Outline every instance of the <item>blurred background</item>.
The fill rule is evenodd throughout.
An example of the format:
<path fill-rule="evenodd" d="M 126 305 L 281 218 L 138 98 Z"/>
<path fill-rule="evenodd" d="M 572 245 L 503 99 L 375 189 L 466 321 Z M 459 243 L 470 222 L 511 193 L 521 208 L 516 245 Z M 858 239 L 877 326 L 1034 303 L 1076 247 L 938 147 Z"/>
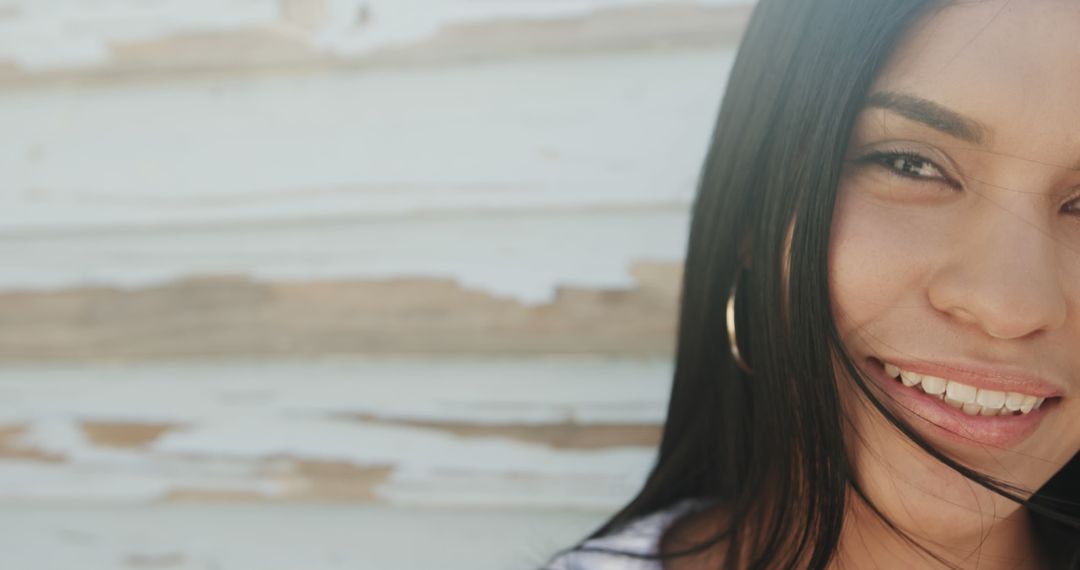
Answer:
<path fill-rule="evenodd" d="M 595 527 L 636 492 L 653 460 L 670 386 L 680 276 L 694 188 L 733 57 L 752 6 L 743 0 L 0 0 L 0 526 L 3 569 L 533 569 Z"/>

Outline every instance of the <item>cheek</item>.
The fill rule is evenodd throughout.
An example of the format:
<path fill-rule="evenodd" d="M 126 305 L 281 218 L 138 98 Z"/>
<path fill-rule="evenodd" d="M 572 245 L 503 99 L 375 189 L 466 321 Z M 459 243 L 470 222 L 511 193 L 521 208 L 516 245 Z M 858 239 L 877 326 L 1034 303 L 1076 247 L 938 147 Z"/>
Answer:
<path fill-rule="evenodd" d="M 929 266 L 927 253 L 934 250 L 927 232 L 917 232 L 897 216 L 899 209 L 859 196 L 852 188 L 841 186 L 835 211 L 830 240 L 829 263 L 830 292 L 836 321 L 843 336 L 854 330 L 877 324 L 881 321 L 904 317 L 897 309 L 913 309 L 926 304 L 919 302 L 921 286 Z M 918 311 L 906 311 L 912 316 Z"/>

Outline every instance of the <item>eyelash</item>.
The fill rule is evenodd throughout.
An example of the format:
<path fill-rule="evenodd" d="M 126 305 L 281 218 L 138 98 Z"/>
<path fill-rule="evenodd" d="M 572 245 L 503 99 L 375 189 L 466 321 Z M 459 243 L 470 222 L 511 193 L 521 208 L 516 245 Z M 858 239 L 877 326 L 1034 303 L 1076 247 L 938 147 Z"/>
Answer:
<path fill-rule="evenodd" d="M 943 169 L 927 157 L 912 151 L 900 150 L 889 151 L 876 151 L 869 153 L 861 159 L 865 162 L 872 163 L 885 169 L 892 175 L 921 182 L 942 183 L 957 191 L 961 190 L 961 185 L 945 174 Z M 930 177 L 922 176 L 897 168 L 895 164 L 898 159 L 902 159 L 927 165 L 934 169 L 940 175 Z M 1080 216 L 1080 195 L 1065 203 L 1062 208 L 1063 212 Z"/>
<path fill-rule="evenodd" d="M 862 160 L 879 166 L 887 170 L 890 174 L 911 180 L 934 183 L 942 183 L 955 190 L 960 190 L 960 184 L 956 182 L 945 174 L 943 169 L 927 157 L 914 152 L 896 150 L 898 151 L 875 151 L 864 156 Z M 939 176 L 923 176 L 895 167 L 897 160 L 905 160 L 916 163 L 920 163 L 931 168 L 937 172 Z"/>
<path fill-rule="evenodd" d="M 1067 213 L 1080 216 L 1080 195 L 1067 202 L 1062 208 L 1065 213 Z"/>

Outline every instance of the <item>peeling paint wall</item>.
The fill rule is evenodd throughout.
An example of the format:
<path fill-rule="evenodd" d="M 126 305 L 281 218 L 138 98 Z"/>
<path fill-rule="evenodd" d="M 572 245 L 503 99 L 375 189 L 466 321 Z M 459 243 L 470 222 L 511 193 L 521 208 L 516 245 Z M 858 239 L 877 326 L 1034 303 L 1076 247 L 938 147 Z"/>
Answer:
<path fill-rule="evenodd" d="M 331 503 L 412 507 L 610 510 L 636 491 L 652 460 L 669 389 L 681 269 L 695 184 L 737 43 L 752 6 L 738 0 L 479 0 L 199 0 L 0 0 L 0 246 L 0 503 L 130 505 Z M 123 550 L 116 567 L 185 567 L 198 557 L 182 549 L 158 554 Z"/>
<path fill-rule="evenodd" d="M 97 285 L 131 288 L 158 285 L 191 276 L 238 274 L 264 280 L 378 279 L 432 275 L 530 303 L 551 302 L 559 285 L 632 288 L 631 263 L 681 260 L 689 204 L 747 6 L 730 2 L 528 1 L 469 2 L 317 0 L 141 3 L 128 0 L 90 3 L 22 0 L 0 10 L 0 57 L 21 73 L 0 90 L 0 121 L 8 135 L 0 143 L 1 254 L 7 270 L 0 277 L 0 290 L 57 289 Z M 324 54 L 315 59 L 293 59 L 296 50 L 268 46 L 262 32 L 278 34 L 298 50 Z M 372 55 L 411 52 L 418 67 Z M 470 41 L 477 58 L 444 59 Z M 124 73 L 132 56 L 140 60 L 133 75 Z"/>
<path fill-rule="evenodd" d="M 0 501 L 25 499 L 106 501 L 131 503 L 191 500 L 198 498 L 281 501 L 332 499 L 374 501 L 397 505 L 605 507 L 630 493 L 651 459 L 650 448 L 658 442 L 668 364 L 657 361 L 598 362 L 542 359 L 421 361 L 328 358 L 317 360 L 298 359 L 50 365 L 9 365 L 0 371 L 0 385 L 5 395 L 18 394 L 22 405 L 0 409 Z M 101 380 L 86 383 L 88 374 Z"/>
<path fill-rule="evenodd" d="M 748 3 L 743 0 L 703 0 L 680 2 L 657 0 L 476 0 L 467 2 L 449 0 L 167 0 L 150 3 L 133 0 L 103 0 L 89 3 L 72 0 L 6 0 L 0 7 L 0 60 L 27 72 L 122 66 L 133 59 L 151 65 L 166 66 L 181 61 L 206 63 L 223 59 L 236 63 L 285 63 L 319 58 L 354 59 L 395 48 L 423 45 L 445 33 L 466 28 L 475 33 L 477 26 L 534 21 L 565 22 L 570 26 L 579 25 L 599 12 L 653 13 L 665 16 L 666 22 L 647 22 L 654 31 L 689 25 L 686 15 L 709 15 L 727 22 L 724 26 L 713 25 L 713 32 L 738 30 Z M 601 42 L 609 35 L 631 36 L 644 22 L 634 23 L 630 17 L 612 34 L 592 28 L 586 41 Z M 221 53 L 215 48 L 237 47 L 241 53 Z M 529 43 L 518 37 L 518 45 Z"/>

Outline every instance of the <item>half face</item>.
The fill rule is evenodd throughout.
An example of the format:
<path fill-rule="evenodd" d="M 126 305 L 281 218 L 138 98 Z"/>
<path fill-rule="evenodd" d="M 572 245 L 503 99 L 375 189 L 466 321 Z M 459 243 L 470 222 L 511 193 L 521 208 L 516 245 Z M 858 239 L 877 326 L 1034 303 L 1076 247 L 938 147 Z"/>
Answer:
<path fill-rule="evenodd" d="M 850 140 L 847 163 L 838 195 L 830 249 L 830 286 L 836 319 L 848 351 L 871 380 L 881 399 L 934 445 L 977 470 L 1034 491 L 1080 451 L 1080 6 L 1069 0 L 959 2 L 927 16 L 910 34 L 876 82 Z M 902 501 L 910 519 L 920 525 L 919 506 L 941 510 L 942 498 L 979 514 L 993 506 L 998 517 L 1020 507 L 986 494 L 915 448 L 867 407 L 855 405 L 858 469 L 871 486 L 888 479 L 892 489 L 880 497 Z"/>

